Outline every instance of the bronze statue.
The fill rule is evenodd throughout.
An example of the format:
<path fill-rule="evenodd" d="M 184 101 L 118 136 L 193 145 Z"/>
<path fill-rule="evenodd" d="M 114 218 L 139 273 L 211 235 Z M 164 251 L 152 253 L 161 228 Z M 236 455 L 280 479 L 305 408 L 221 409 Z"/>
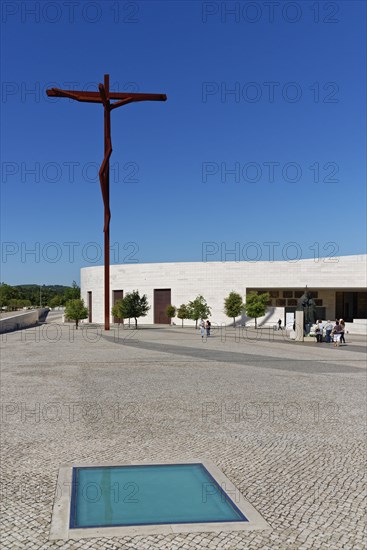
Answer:
<path fill-rule="evenodd" d="M 298 299 L 297 311 L 304 311 L 304 325 L 310 324 L 314 324 L 316 321 L 316 305 L 311 293 L 309 291 L 305 290 L 304 294 Z"/>

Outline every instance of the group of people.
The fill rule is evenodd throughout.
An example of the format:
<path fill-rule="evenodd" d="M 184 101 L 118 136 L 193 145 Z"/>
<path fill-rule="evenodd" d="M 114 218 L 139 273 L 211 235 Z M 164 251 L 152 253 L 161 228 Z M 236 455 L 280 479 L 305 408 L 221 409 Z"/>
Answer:
<path fill-rule="evenodd" d="M 314 330 L 316 336 L 316 340 L 319 344 L 323 342 L 323 334 L 325 329 L 325 342 L 329 343 L 333 342 L 335 347 L 339 346 L 341 343 L 345 343 L 345 321 L 342 319 L 336 319 L 335 323 L 329 320 L 324 324 L 322 320 L 317 320 Z M 210 337 L 211 323 L 209 320 L 204 321 L 202 318 L 199 325 L 202 340 L 206 334 L 206 337 Z M 281 330 L 281 320 L 279 319 L 277 324 L 278 326 L 278 330 Z M 295 331 L 295 326 L 293 328 Z"/>
<path fill-rule="evenodd" d="M 208 337 L 210 337 L 211 322 L 208 319 L 206 322 L 202 319 L 201 318 L 200 325 L 200 331 L 202 339 L 203 339 L 205 335 Z"/>
<path fill-rule="evenodd" d="M 315 333 L 317 342 L 320 343 L 323 341 L 323 331 L 325 328 L 325 342 L 329 343 L 333 342 L 335 347 L 339 346 L 341 343 L 345 343 L 345 321 L 342 319 L 337 319 L 334 323 L 329 320 L 324 324 L 321 319 L 316 322 Z"/>

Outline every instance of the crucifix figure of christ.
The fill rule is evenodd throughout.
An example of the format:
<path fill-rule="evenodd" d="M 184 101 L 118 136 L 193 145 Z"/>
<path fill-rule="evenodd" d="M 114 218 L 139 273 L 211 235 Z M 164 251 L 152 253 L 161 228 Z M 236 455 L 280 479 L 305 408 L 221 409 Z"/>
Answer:
<path fill-rule="evenodd" d="M 57 88 L 53 88 L 46 90 L 47 95 L 51 97 L 63 97 L 82 102 L 101 103 L 104 108 L 104 157 L 99 172 L 99 176 L 104 206 L 104 308 L 105 330 L 110 330 L 110 219 L 111 217 L 109 199 L 109 162 L 112 151 L 111 132 L 110 114 L 112 110 L 133 102 L 148 101 L 166 101 L 167 97 L 165 94 L 132 93 L 128 92 L 124 93 L 109 92 L 109 75 L 104 75 L 104 84 L 98 84 L 99 92 L 68 90 L 62 90 Z"/>

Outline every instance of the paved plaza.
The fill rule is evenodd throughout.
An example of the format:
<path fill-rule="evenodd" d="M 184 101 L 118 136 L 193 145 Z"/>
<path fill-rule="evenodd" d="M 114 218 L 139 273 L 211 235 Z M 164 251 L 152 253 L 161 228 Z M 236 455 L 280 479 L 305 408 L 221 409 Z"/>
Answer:
<path fill-rule="evenodd" d="M 212 336 L 204 342 L 194 328 L 168 327 L 142 327 L 137 331 L 115 328 L 108 333 L 95 326 L 74 331 L 73 325 L 60 325 L 61 319 L 53 314 L 43 327 L 2 335 L 2 404 L 2 524 L 1 547 L 5 549 L 173 549 L 289 550 L 297 549 L 360 550 L 364 549 L 365 500 L 366 350 L 363 336 L 346 335 L 347 345 L 336 349 L 331 346 L 290 342 L 283 333 L 267 329 L 260 331 L 214 329 Z M 271 526 L 271 530 L 224 533 L 200 532 L 195 533 L 49 541 L 50 527 L 60 465 L 69 463 L 136 462 L 181 461 L 193 457 L 207 459 L 215 464 Z"/>

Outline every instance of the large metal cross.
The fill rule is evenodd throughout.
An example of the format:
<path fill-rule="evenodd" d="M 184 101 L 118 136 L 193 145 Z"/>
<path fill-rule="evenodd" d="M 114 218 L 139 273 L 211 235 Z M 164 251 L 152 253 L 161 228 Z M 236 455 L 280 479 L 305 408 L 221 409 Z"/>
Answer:
<path fill-rule="evenodd" d="M 167 97 L 165 94 L 129 93 L 120 93 L 110 92 L 109 87 L 109 75 L 104 75 L 104 84 L 98 84 L 99 92 L 68 90 L 62 90 L 57 88 L 53 88 L 46 90 L 47 95 L 51 97 L 63 97 L 82 102 L 99 103 L 103 104 L 104 110 L 104 157 L 99 172 L 99 176 L 104 206 L 104 308 L 105 330 L 110 330 L 110 232 L 109 228 L 111 215 L 109 201 L 109 162 L 112 151 L 111 135 L 110 112 L 114 109 L 128 104 L 133 102 L 148 101 L 166 101 Z M 112 104 L 110 100 L 116 100 Z"/>

